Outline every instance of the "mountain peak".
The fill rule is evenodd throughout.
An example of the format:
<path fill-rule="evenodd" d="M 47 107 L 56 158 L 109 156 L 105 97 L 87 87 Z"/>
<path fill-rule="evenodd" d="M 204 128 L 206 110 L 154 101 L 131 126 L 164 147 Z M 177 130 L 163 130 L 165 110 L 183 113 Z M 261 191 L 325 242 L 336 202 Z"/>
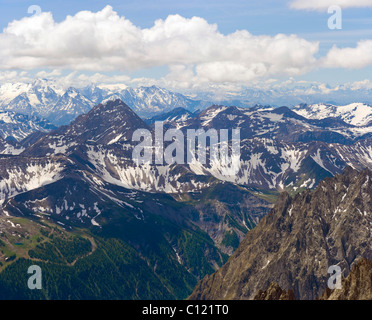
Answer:
<path fill-rule="evenodd" d="M 66 129 L 65 135 L 79 136 L 79 140 L 83 141 L 92 140 L 98 143 L 109 144 L 113 139 L 124 140 L 130 140 L 134 131 L 139 128 L 147 128 L 147 126 L 142 119 L 137 116 L 129 106 L 119 99 L 113 101 L 109 101 L 104 104 L 99 104 L 94 107 L 86 114 L 81 115 L 72 122 Z"/>
<path fill-rule="evenodd" d="M 33 80 L 31 84 L 34 86 L 48 85 L 49 84 L 53 81 L 51 80 L 49 80 L 45 78 L 37 78 Z M 54 81 L 53 82 L 54 84 Z"/>

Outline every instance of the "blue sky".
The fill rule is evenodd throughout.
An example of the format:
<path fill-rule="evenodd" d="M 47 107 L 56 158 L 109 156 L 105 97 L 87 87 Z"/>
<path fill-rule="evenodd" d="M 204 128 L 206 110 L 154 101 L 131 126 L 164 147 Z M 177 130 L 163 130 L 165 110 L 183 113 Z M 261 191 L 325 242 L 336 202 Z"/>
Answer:
<path fill-rule="evenodd" d="M 325 8 L 298 8 L 307 3 L 320 3 L 319 0 L 312 1 L 298 0 L 297 8 L 293 8 L 293 0 L 269 0 L 265 1 L 235 0 L 226 1 L 218 0 L 197 1 L 193 0 L 83 1 L 28 1 L 14 0 L 12 1 L 0 1 L 0 28 L 4 29 L 14 20 L 21 21 L 26 17 L 33 18 L 27 12 L 30 5 L 38 5 L 43 13 L 50 12 L 53 17 L 52 22 L 45 18 L 49 25 L 59 24 L 66 20 L 67 15 L 75 16 L 80 11 L 87 10 L 94 14 L 102 10 L 109 5 L 114 13 L 107 14 L 124 18 L 141 31 L 153 28 L 156 20 L 161 19 L 165 22 L 170 15 L 178 15 L 188 20 L 169 21 L 168 27 L 177 26 L 190 27 L 190 34 L 180 34 L 180 46 L 185 46 L 185 54 L 204 44 L 186 46 L 196 39 L 197 27 L 203 28 L 203 23 L 189 21 L 193 17 L 201 17 L 207 26 L 217 25 L 217 30 L 206 33 L 204 37 L 224 35 L 228 52 L 229 45 L 236 46 L 242 41 L 242 50 L 249 50 L 251 42 L 270 57 L 269 48 L 284 52 L 273 56 L 273 64 L 268 57 L 260 62 L 259 57 L 248 54 L 242 57 L 237 52 L 237 48 L 214 60 L 213 54 L 202 59 L 185 59 L 168 52 L 158 53 L 161 58 L 144 59 L 143 55 L 151 55 L 152 50 L 159 50 L 159 43 L 142 53 L 141 57 L 130 56 L 127 51 L 123 54 L 128 56 L 128 65 L 108 55 L 113 49 L 109 48 L 103 54 L 102 63 L 98 63 L 96 58 L 88 63 L 94 53 L 84 60 L 88 64 L 80 69 L 82 59 L 57 63 L 58 56 L 51 48 L 51 57 L 36 57 L 40 50 L 33 48 L 25 59 L 21 60 L 19 55 L 29 51 L 26 46 L 21 47 L 22 40 L 21 23 L 14 29 L 19 30 L 0 34 L 0 46 L 12 46 L 13 42 L 19 41 L 18 46 L 13 52 L 3 50 L 3 62 L 0 67 L 4 79 L 11 79 L 10 73 L 30 77 L 44 73 L 63 77 L 75 72 L 75 76 L 79 75 L 81 81 L 88 80 L 95 75 L 96 81 L 106 81 L 108 76 L 116 76 L 119 82 L 131 81 L 138 84 L 141 80 L 150 83 L 161 79 L 164 85 L 186 88 L 193 83 L 200 83 L 200 87 L 207 88 L 209 84 L 229 86 L 257 84 L 289 80 L 327 83 L 331 85 L 368 80 L 372 82 L 372 62 L 368 58 L 372 45 L 368 42 L 372 37 L 372 1 L 364 0 L 338 0 L 346 4 L 342 9 L 342 30 L 330 30 L 327 25 L 330 15 Z M 296 57 L 286 60 L 293 44 L 293 51 L 305 50 L 300 55 L 303 60 L 300 66 L 296 61 Z M 274 38 L 280 33 L 286 35 L 286 48 L 281 48 Z M 240 39 L 232 35 L 238 30 L 246 30 L 254 39 L 243 35 Z M 128 50 L 128 46 L 143 46 L 148 44 L 131 42 L 118 50 Z M 165 42 L 159 32 L 167 33 L 166 26 L 152 31 Z M 63 42 L 69 43 L 68 35 L 60 35 L 61 31 L 49 31 L 57 32 Z M 179 41 L 175 38 L 168 48 L 173 48 Z M 42 40 L 54 37 L 46 34 L 38 45 L 42 47 Z M 177 77 L 188 74 L 188 78 L 181 81 Z M 364 40 L 368 41 L 359 48 L 358 43 Z M 25 34 L 30 30 L 24 22 Z M 293 34 L 298 38 L 293 41 L 289 36 Z M 226 77 L 217 69 L 226 70 Z M 93 48 L 99 52 L 94 55 L 102 54 L 101 49 Z M 45 43 L 46 49 L 54 44 Z M 233 76 L 234 71 L 238 75 L 236 81 Z M 318 42 L 318 50 L 312 46 Z M 86 55 L 82 48 L 80 55 Z M 65 51 L 65 57 L 69 55 L 69 51 Z M 356 58 L 360 63 L 352 62 Z M 108 67 L 115 60 L 112 68 Z M 281 62 L 286 66 L 281 69 Z M 355 49 L 349 53 L 348 48 Z M 13 37 L 17 32 L 17 40 Z M 331 50 L 336 45 L 337 50 Z M 1 43 L 2 35 L 5 40 Z M 264 35 L 269 38 L 261 39 Z M 89 43 L 87 50 L 92 47 Z M 231 59 L 226 58 L 230 53 Z M 109 68 L 102 68 L 103 64 Z M 253 62 L 247 63 L 250 58 Z"/>
<path fill-rule="evenodd" d="M 295 10 L 288 7 L 289 0 L 265 0 L 261 1 L 241 0 L 196 0 L 162 0 L 152 1 L 148 0 L 126 1 L 77 1 L 67 0 L 43 1 L 1 0 L 0 5 L 0 27 L 4 28 L 12 19 L 20 19 L 26 16 L 31 16 L 27 12 L 28 7 L 32 5 L 39 5 L 43 11 L 51 11 L 56 21 L 61 21 L 68 15 L 73 15 L 82 10 L 98 11 L 107 5 L 111 5 L 120 15 L 124 16 L 137 25 L 143 27 L 151 27 L 155 20 L 166 17 L 171 14 L 179 14 L 185 17 L 199 16 L 204 18 L 210 23 L 217 23 L 220 31 L 226 34 L 241 29 L 246 29 L 254 34 L 265 34 L 274 35 L 278 33 L 294 33 L 306 36 L 310 39 L 319 39 L 329 44 L 344 42 L 343 35 L 347 37 L 347 43 L 352 44 L 361 37 L 372 37 L 372 8 L 349 8 L 343 11 L 343 30 L 330 31 L 327 26 L 328 19 L 331 15 L 324 11 Z"/>

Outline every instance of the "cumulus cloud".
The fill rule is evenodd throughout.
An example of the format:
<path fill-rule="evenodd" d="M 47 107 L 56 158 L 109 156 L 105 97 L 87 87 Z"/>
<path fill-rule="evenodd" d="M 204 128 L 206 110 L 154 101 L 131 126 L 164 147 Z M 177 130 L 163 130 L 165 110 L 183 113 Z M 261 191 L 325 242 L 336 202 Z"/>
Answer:
<path fill-rule="evenodd" d="M 11 22 L 0 35 L 0 71 L 47 69 L 52 70 L 71 70 L 101 72 L 119 71 L 126 72 L 167 65 L 170 71 L 163 81 L 177 81 L 186 87 L 195 82 L 203 83 L 212 82 L 221 83 L 228 82 L 247 81 L 281 75 L 290 76 L 302 74 L 314 67 L 319 48 L 318 43 L 305 40 L 295 35 L 257 36 L 243 30 L 225 35 L 219 32 L 216 24 L 210 24 L 200 16 L 187 19 L 179 15 L 171 15 L 164 19 L 158 19 L 151 28 L 140 28 L 124 17 L 119 16 L 109 5 L 99 12 L 82 11 L 73 16 L 68 16 L 61 22 L 54 21 L 52 14 L 47 12 Z"/>
<path fill-rule="evenodd" d="M 346 85 L 351 88 L 349 89 L 354 90 L 372 90 L 372 82 L 368 79 L 364 79 L 366 80 L 356 81 L 352 83 Z"/>
<path fill-rule="evenodd" d="M 60 76 L 62 74 L 61 70 L 55 69 L 49 72 L 44 70 L 42 70 L 36 73 L 36 77 L 39 78 L 52 78 Z"/>
<path fill-rule="evenodd" d="M 322 66 L 332 68 L 339 68 L 358 69 L 366 67 L 372 65 L 372 40 L 362 40 L 357 43 L 356 47 L 352 48 L 348 47 L 344 48 L 338 48 L 337 46 L 333 46 L 328 52 L 326 57 L 322 59 Z"/>
<path fill-rule="evenodd" d="M 355 8 L 368 7 L 372 7 L 372 0 L 295 0 L 290 3 L 290 7 L 294 9 L 304 10 L 318 10 L 322 11 L 327 10 L 331 6 L 337 5 L 343 8 Z"/>

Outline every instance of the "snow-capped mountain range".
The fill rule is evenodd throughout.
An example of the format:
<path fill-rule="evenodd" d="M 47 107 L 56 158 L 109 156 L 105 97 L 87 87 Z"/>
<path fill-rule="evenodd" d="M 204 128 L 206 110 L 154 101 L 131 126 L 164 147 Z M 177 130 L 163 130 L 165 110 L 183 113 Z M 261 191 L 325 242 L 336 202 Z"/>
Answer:
<path fill-rule="evenodd" d="M 89 190 L 89 198 L 97 197 L 102 200 L 101 206 L 108 201 L 125 208 L 129 202 L 119 193 L 120 188 L 143 192 L 178 194 L 193 192 L 198 192 L 219 182 L 236 184 L 257 192 L 284 190 L 296 192 L 304 188 L 312 188 L 318 185 L 321 180 L 339 173 L 348 166 L 358 169 L 372 168 L 372 127 L 357 127 L 335 118 L 318 119 L 308 119 L 285 107 L 277 108 L 244 108 L 221 106 L 215 105 L 197 114 L 190 114 L 179 108 L 179 115 L 165 116 L 169 121 L 167 125 L 185 131 L 189 129 L 223 129 L 240 128 L 241 146 L 240 169 L 234 176 L 225 175 L 223 165 L 216 163 L 203 165 L 199 163 L 166 165 L 160 166 L 148 164 L 139 166 L 132 160 L 132 152 L 135 144 L 132 140 L 132 134 L 137 129 L 151 129 L 129 106 L 120 100 L 97 105 L 87 113 L 76 118 L 70 125 L 62 127 L 34 139 L 17 155 L 0 158 L 1 165 L 0 180 L 0 199 L 7 206 L 17 206 L 19 210 L 33 210 L 36 194 L 32 191 L 43 188 L 43 198 L 48 192 L 52 194 L 55 185 L 71 190 L 73 184 L 82 190 Z M 85 203 L 85 215 L 73 216 L 70 209 L 77 200 L 67 200 L 67 190 L 63 198 L 53 198 L 56 203 L 48 209 L 50 214 L 57 219 L 69 219 L 82 223 L 98 223 L 94 218 L 99 212 L 93 205 L 88 209 Z M 22 200 L 13 197 L 23 193 Z M 16 205 L 12 199 L 23 202 Z M 66 199 L 67 205 L 62 205 Z"/>
<path fill-rule="evenodd" d="M 46 120 L 33 116 L 26 115 L 12 112 L 13 111 L 0 111 L 0 136 L 4 139 L 13 139 L 19 142 L 27 137 L 31 134 L 35 132 L 48 132 L 51 130 L 56 129 L 56 127 Z"/>
<path fill-rule="evenodd" d="M 243 87 L 238 90 L 231 91 L 225 90 L 220 90 L 211 88 L 210 91 L 198 92 L 193 95 L 204 101 L 213 101 L 219 104 L 228 105 L 235 105 L 240 107 L 253 106 L 257 104 L 276 106 L 296 106 L 300 104 L 320 104 L 347 105 L 356 102 L 362 102 L 368 104 L 372 104 L 372 89 L 367 86 L 360 85 L 360 86 L 343 85 L 334 87 L 324 84 L 314 83 L 310 84 L 297 84 L 281 86 L 282 85 L 267 87 Z"/>
<path fill-rule="evenodd" d="M 57 85 L 55 81 L 42 79 L 38 79 L 31 83 L 11 83 L 0 85 L 0 109 L 28 115 L 35 115 L 47 119 L 55 125 L 61 125 L 68 124 L 79 115 L 88 112 L 94 105 L 111 100 L 121 99 L 131 106 L 136 113 L 142 117 L 151 117 L 157 114 L 170 111 L 176 107 L 181 107 L 193 111 L 197 109 L 206 107 L 208 104 L 201 101 L 191 99 L 181 94 L 172 92 L 155 86 L 134 88 L 119 86 L 99 86 L 93 85 L 83 88 L 76 88 L 72 87 L 66 88 Z"/>
<path fill-rule="evenodd" d="M 324 177 L 338 174 L 347 166 L 360 169 L 371 167 L 372 159 L 371 133 L 372 106 L 356 103 L 338 107 L 330 104 L 300 105 L 293 108 L 281 107 L 257 106 L 250 108 L 216 105 L 194 113 L 190 111 L 202 106 L 202 103 L 157 87 L 124 88 L 90 86 L 79 90 L 71 87 L 64 91 L 50 81 L 39 80 L 31 84 L 2 85 L 0 92 L 3 108 L 17 110 L 0 112 L 0 134 L 3 139 L 0 145 L 0 153 L 28 157 L 52 157 L 61 154 L 68 157 L 89 163 L 98 177 L 108 183 L 142 191 L 174 193 L 195 191 L 208 186 L 210 178 L 264 190 L 278 190 L 289 189 L 294 191 L 303 188 L 316 186 Z M 133 147 L 131 136 L 136 129 L 151 128 L 152 122 L 162 120 L 168 129 L 172 127 L 183 130 L 204 128 L 225 129 L 240 128 L 241 140 L 240 171 L 231 177 L 223 175 L 224 169 L 217 163 L 210 165 L 195 164 L 175 166 L 134 166 L 131 157 Z M 54 126 L 34 115 L 40 114 L 53 119 L 55 123 L 73 121 L 69 124 L 47 134 Z M 149 115 L 167 111 L 145 122 L 139 116 L 138 111 Z M 5 183 L 6 198 L 11 197 L 14 188 Z M 92 109 L 91 104 L 101 100 L 105 101 Z M 133 105 L 126 103 L 116 97 L 123 97 Z M 179 178 L 185 175 L 190 177 L 180 182 Z M 60 176 L 57 171 L 50 180 Z M 51 165 L 54 171 L 60 165 Z M 186 107 L 174 108 L 174 104 Z M 48 108 L 49 103 L 55 104 Z M 15 138 L 10 142 L 9 137 Z"/>
<path fill-rule="evenodd" d="M 302 116 L 309 119 L 323 119 L 332 117 L 340 119 L 352 125 L 357 126 L 367 126 L 372 124 L 372 106 L 362 103 L 354 103 L 342 106 L 337 106 L 329 104 L 321 104 L 303 105 L 299 105 L 293 108 L 293 111 Z"/>
<path fill-rule="evenodd" d="M 323 119 L 329 117 L 335 117 L 343 120 L 347 123 L 357 126 L 367 126 L 372 120 L 372 107 L 364 103 L 352 103 L 348 105 L 323 103 L 313 104 L 292 104 L 289 95 L 284 95 L 279 91 L 246 90 L 238 94 L 227 94 L 222 98 L 216 99 L 209 95 L 198 93 L 193 96 L 200 98 L 191 98 L 185 95 L 154 86 L 132 88 L 125 85 L 90 85 L 83 88 L 64 87 L 53 80 L 38 79 L 30 83 L 9 83 L 0 85 L 0 110 L 35 116 L 46 119 L 57 126 L 68 124 L 79 115 L 86 113 L 95 105 L 112 100 L 120 99 L 128 105 L 142 118 L 149 118 L 158 116 L 165 113 L 172 113 L 175 108 L 182 108 L 192 113 L 198 110 L 203 110 L 215 103 L 240 107 L 252 107 L 258 104 L 267 105 L 269 95 L 273 100 L 271 105 L 275 107 L 282 105 L 290 106 L 294 105 L 293 110 L 297 113 L 309 119 Z M 309 101 L 304 98 L 296 101 Z M 284 97 L 289 97 L 286 101 Z"/>

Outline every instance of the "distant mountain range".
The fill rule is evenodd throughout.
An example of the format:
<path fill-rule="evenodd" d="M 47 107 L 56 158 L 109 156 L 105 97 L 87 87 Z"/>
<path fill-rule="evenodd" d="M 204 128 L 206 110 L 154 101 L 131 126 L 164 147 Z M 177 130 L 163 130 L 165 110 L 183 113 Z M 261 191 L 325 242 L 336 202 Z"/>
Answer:
<path fill-rule="evenodd" d="M 356 126 L 368 126 L 372 124 L 372 106 L 366 104 L 360 103 L 353 103 L 343 106 L 336 106 L 327 104 L 299 105 L 293 108 L 293 111 L 306 118 L 311 119 L 337 118 L 342 120 L 349 124 Z"/>
<path fill-rule="evenodd" d="M 371 166 L 371 142 L 372 126 L 359 127 L 345 122 L 338 118 L 308 119 L 285 107 L 276 108 L 264 107 L 243 108 L 220 106 L 213 106 L 197 114 L 191 115 L 183 110 L 179 109 L 178 116 L 174 112 L 160 119 L 166 120 L 167 126 L 181 129 L 186 133 L 187 129 L 193 129 L 202 128 L 206 130 L 213 128 L 218 130 L 225 128 L 240 128 L 241 144 L 241 154 L 240 169 L 237 174 L 229 178 L 224 177 L 222 170 L 218 165 L 210 166 L 192 166 L 193 171 L 214 176 L 219 179 L 263 190 L 287 190 L 291 192 L 297 192 L 306 187 L 315 187 L 323 178 L 340 173 L 345 167 L 350 166 L 360 169 Z"/>
<path fill-rule="evenodd" d="M 201 111 L 214 104 L 242 107 L 266 106 L 277 107 L 283 106 L 293 107 L 295 112 L 310 119 L 321 119 L 329 117 L 337 117 L 352 125 L 367 125 L 372 119 L 372 112 L 370 105 L 354 102 L 363 100 L 363 92 L 357 91 L 348 94 L 339 92 L 335 93 L 336 100 L 320 94 L 316 97 L 310 94 L 301 98 L 300 92 L 307 90 L 295 87 L 292 91 L 272 90 L 260 90 L 246 89 L 239 93 L 226 93 L 222 96 L 217 96 L 210 94 L 198 92 L 193 95 L 193 99 L 186 95 L 170 91 L 156 86 L 132 88 L 124 85 L 91 85 L 81 88 L 70 87 L 66 88 L 60 85 L 55 80 L 37 79 L 30 83 L 9 83 L 0 85 L 0 110 L 9 111 L 21 114 L 32 115 L 45 119 L 57 126 L 68 124 L 79 115 L 86 113 L 95 105 L 112 100 L 120 99 L 132 108 L 140 117 L 148 119 L 152 117 L 172 112 L 177 108 L 183 108 L 190 112 Z M 317 92 L 316 88 L 312 88 L 311 92 Z"/>
<path fill-rule="evenodd" d="M 206 101 L 214 101 L 226 105 L 235 105 L 239 107 L 252 106 L 257 104 L 264 105 L 269 105 L 277 107 L 282 106 L 296 106 L 302 104 L 317 104 L 346 105 L 351 104 L 356 102 L 360 102 L 368 104 L 372 104 L 372 89 L 367 87 L 359 86 L 342 85 L 335 87 L 323 84 L 316 83 L 310 84 L 297 84 L 281 86 L 274 86 L 266 88 L 262 87 L 244 88 L 232 91 L 224 90 L 223 91 L 216 89 L 209 92 L 201 92 L 193 93 L 200 99 Z"/>
<path fill-rule="evenodd" d="M 20 141 L 26 138 L 31 134 L 35 132 L 50 132 L 48 131 L 58 128 L 46 120 L 35 116 L 30 116 L 9 111 L 0 112 L 0 136 L 4 139 L 12 139 L 18 141 Z"/>
<path fill-rule="evenodd" d="M 0 109 L 28 115 L 35 115 L 39 117 L 47 119 L 55 125 L 62 125 L 67 124 L 81 114 L 86 113 L 95 105 L 99 103 L 104 103 L 110 100 L 120 99 L 131 105 L 134 111 L 142 117 L 148 118 L 158 114 L 170 111 L 177 107 L 182 107 L 191 111 L 194 111 L 199 108 L 205 108 L 209 103 L 198 100 L 191 99 L 181 94 L 172 92 L 155 86 L 134 88 L 118 86 L 97 86 L 93 85 L 83 88 L 76 88 L 70 87 L 66 89 L 57 85 L 54 81 L 39 79 L 31 83 L 11 83 L 0 85 Z"/>

